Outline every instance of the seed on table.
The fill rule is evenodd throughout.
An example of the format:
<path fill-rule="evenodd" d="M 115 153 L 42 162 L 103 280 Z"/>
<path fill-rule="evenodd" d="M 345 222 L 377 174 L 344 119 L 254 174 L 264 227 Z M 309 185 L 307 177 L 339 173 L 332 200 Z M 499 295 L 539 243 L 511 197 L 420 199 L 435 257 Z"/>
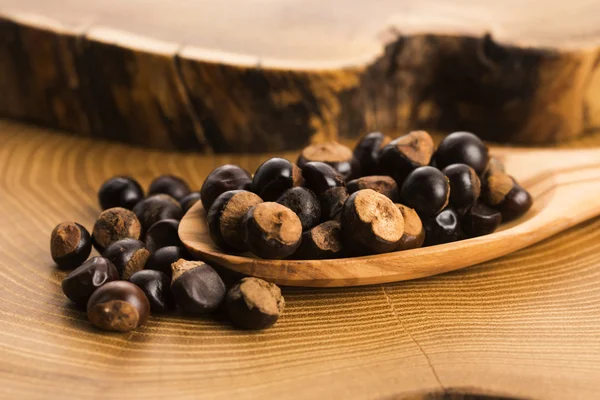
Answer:
<path fill-rule="evenodd" d="M 176 302 L 184 311 L 194 314 L 202 314 L 214 311 L 218 308 L 224 299 L 226 292 L 225 286 L 222 280 L 215 270 L 207 264 L 197 261 L 187 261 L 182 259 L 172 264 L 172 278 L 171 289 Z"/>
<path fill-rule="evenodd" d="M 190 194 L 190 189 L 187 183 L 181 178 L 176 176 L 170 175 L 162 175 L 153 180 L 150 185 L 148 192 L 148 195 L 161 194 L 165 194 L 169 195 L 179 201 L 184 197 Z"/>
<path fill-rule="evenodd" d="M 125 281 L 114 281 L 105 284 L 95 291 L 90 298 L 87 304 L 87 313 L 89 321 L 98 328 L 111 331 L 128 332 L 146 323 L 150 314 L 150 305 L 146 296 L 142 290 L 132 283 Z"/>
<path fill-rule="evenodd" d="M 285 306 L 285 300 L 281 293 L 280 288 L 273 284 L 257 278 L 248 277 L 250 278 L 244 278 L 227 292 L 225 303 L 225 307 L 228 315 L 233 324 L 240 328 L 251 330 L 265 329 L 270 327 L 275 324 L 279 317 L 283 313 Z"/>
<path fill-rule="evenodd" d="M 178 233 L 179 224 L 179 220 L 173 219 L 164 219 L 153 224 L 148 230 L 145 237 L 145 243 L 147 250 L 151 253 L 155 253 L 158 249 L 169 246 L 180 246 L 181 244 Z"/>
<path fill-rule="evenodd" d="M 167 275 L 170 279 L 172 275 L 172 270 L 171 265 L 180 259 L 189 259 L 190 256 L 183 246 L 168 246 L 159 249 L 152 253 L 147 260 L 144 268 L 147 269 L 160 271 Z"/>
<path fill-rule="evenodd" d="M 137 204 L 133 209 L 133 211 L 136 215 L 142 226 L 144 234 L 154 223 L 166 219 L 173 219 L 180 220 L 183 214 L 182 211 L 181 206 L 177 200 L 170 196 L 165 194 L 157 194 L 148 197 Z"/>
<path fill-rule="evenodd" d="M 61 286 L 64 293 L 70 300 L 80 306 L 86 306 L 87 302 L 94 291 L 106 283 L 117 280 L 120 278 L 117 270 L 113 263 L 104 257 L 93 257 L 71 272 L 67 277 L 63 279 Z"/>
<path fill-rule="evenodd" d="M 116 207 L 121 207 L 131 210 L 140 201 L 144 198 L 144 192 L 140 184 L 133 178 L 125 176 L 116 176 L 105 181 L 100 188 L 98 194 L 98 198 L 100 205 L 103 210 Z"/>
<path fill-rule="evenodd" d="M 139 239 L 141 232 L 141 225 L 138 219 L 134 213 L 127 209 L 119 207 L 115 207 L 106 210 L 102 212 L 96 221 L 93 228 L 92 235 L 93 243 L 98 252 L 102 253 L 107 246 L 116 241 L 127 238 Z"/>
<path fill-rule="evenodd" d="M 236 165 L 226 164 L 214 169 L 207 177 L 204 182 L 200 191 L 201 200 L 204 208 L 207 213 L 214 200 L 223 193 L 230 190 L 245 190 L 252 191 L 252 177 L 248 171 Z"/>
<path fill-rule="evenodd" d="M 127 280 L 132 274 L 144 268 L 144 267 L 149 256 L 148 250 L 144 247 L 144 243 L 139 240 L 129 238 L 120 240 L 109 245 L 104 252 L 103 256 L 108 259 L 114 264 L 123 280 Z"/>
<path fill-rule="evenodd" d="M 66 221 L 57 225 L 52 232 L 50 241 L 51 253 L 52 258 L 59 268 L 66 269 L 72 269 L 77 267 L 83 263 L 90 255 L 92 246 L 92 242 L 90 234 L 82 225 L 70 221 Z"/>
<path fill-rule="evenodd" d="M 153 270 L 141 270 L 131 275 L 128 281 L 139 287 L 144 293 L 149 301 L 152 312 L 162 313 L 175 308 L 175 304 L 171 290 L 170 279 L 167 275 L 159 271 Z"/>

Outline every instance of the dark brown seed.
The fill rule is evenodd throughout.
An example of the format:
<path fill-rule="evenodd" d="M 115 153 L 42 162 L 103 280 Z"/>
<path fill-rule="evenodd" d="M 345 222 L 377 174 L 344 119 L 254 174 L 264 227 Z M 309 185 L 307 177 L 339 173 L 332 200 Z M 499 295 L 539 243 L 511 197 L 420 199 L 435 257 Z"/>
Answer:
<path fill-rule="evenodd" d="M 390 199 L 370 189 L 365 189 L 351 194 L 344 205 L 341 216 L 342 232 L 344 244 L 348 250 L 360 254 L 374 254 L 392 251 L 398 247 L 404 231 L 404 222 L 401 212 Z"/>
<path fill-rule="evenodd" d="M 332 220 L 339 220 L 343 207 L 349 196 L 346 187 L 336 187 L 326 191 L 319 196 L 321 204 L 322 218 L 323 221 Z"/>
<path fill-rule="evenodd" d="M 180 246 L 181 244 L 178 233 L 179 224 L 179 220 L 171 219 L 166 219 L 157 222 L 151 226 L 146 234 L 145 243 L 147 250 L 151 253 L 155 253 L 158 249 L 169 246 Z"/>
<path fill-rule="evenodd" d="M 144 193 L 140 184 L 134 178 L 123 176 L 118 176 L 109 179 L 103 183 L 98 193 L 98 198 L 100 205 L 103 210 L 116 207 L 122 207 L 130 210 L 140 201 L 144 198 Z"/>
<path fill-rule="evenodd" d="M 168 219 L 173 219 L 180 220 L 182 216 L 182 210 L 178 201 L 169 195 L 163 194 L 156 194 L 158 195 L 153 195 L 141 201 L 135 206 L 133 210 L 140 222 L 142 226 L 144 234 L 152 225 L 161 220 Z"/>
<path fill-rule="evenodd" d="M 188 185 L 182 178 L 170 175 L 164 175 L 158 177 L 151 182 L 148 193 L 149 195 L 160 194 L 165 194 L 169 195 L 179 201 L 190 193 L 190 189 Z"/>
<path fill-rule="evenodd" d="M 434 155 L 434 157 L 437 168 L 443 169 L 449 165 L 458 163 L 468 165 L 474 169 L 478 175 L 483 173 L 488 164 L 489 156 L 488 148 L 482 140 L 474 134 L 467 132 L 454 132 L 445 137 L 439 145 Z"/>
<path fill-rule="evenodd" d="M 194 205 L 199 201 L 201 200 L 200 193 L 201 192 L 192 192 L 184 197 L 180 200 L 180 204 L 182 208 L 184 214 Z"/>
<path fill-rule="evenodd" d="M 470 237 L 476 237 L 486 235 L 494 232 L 499 226 L 502 220 L 501 214 L 500 212 L 481 203 L 477 203 L 467 211 L 461 220 L 461 224 L 464 232 Z"/>
<path fill-rule="evenodd" d="M 487 206 L 496 207 L 502 203 L 508 194 L 514 187 L 514 180 L 508 175 L 501 172 L 496 172 L 485 175 L 482 187 L 482 200 Z"/>
<path fill-rule="evenodd" d="M 447 243 L 461 240 L 466 238 L 466 236 L 462 230 L 459 214 L 451 208 L 447 208 L 434 217 L 428 219 L 422 222 L 426 230 L 425 239 L 425 246 L 429 246 Z"/>
<path fill-rule="evenodd" d="M 212 171 L 207 177 L 203 184 L 200 192 L 201 196 L 201 200 L 204 208 L 207 212 L 215 199 L 223 193 L 230 190 L 245 190 L 252 191 L 252 178 L 249 172 L 236 165 L 227 164 L 219 167 Z"/>
<path fill-rule="evenodd" d="M 301 222 L 303 231 L 310 229 L 318 224 L 321 218 L 321 205 L 316 195 L 309 189 L 301 187 L 297 187 L 287 190 L 276 202 L 287 207 L 297 214 Z"/>
<path fill-rule="evenodd" d="M 353 154 L 352 150 L 345 146 L 337 142 L 329 142 L 327 143 L 315 144 L 305 147 L 299 156 L 297 162 L 298 167 L 303 169 L 306 164 L 310 162 L 322 162 L 331 166 L 346 180 L 351 179 L 358 176 L 359 165 Z"/>
<path fill-rule="evenodd" d="M 450 193 L 449 202 L 457 211 L 469 209 L 479 198 L 481 191 L 481 182 L 474 169 L 465 164 L 452 164 L 443 169 L 443 172 L 449 180 L 450 186 Z"/>
<path fill-rule="evenodd" d="M 114 281 L 105 284 L 94 292 L 90 298 L 87 305 L 87 312 L 88 318 L 92 324 L 102 329 L 111 331 L 128 332 L 146 323 L 150 314 L 150 305 L 148 300 L 142 290 L 132 283 L 125 281 Z"/>
<path fill-rule="evenodd" d="M 119 279 L 119 274 L 114 264 L 104 257 L 93 257 L 71 272 L 62 282 L 62 289 L 65 295 L 72 301 L 80 306 L 85 307 L 90 297 L 94 291 L 106 283 Z"/>
<path fill-rule="evenodd" d="M 270 259 L 283 259 L 293 254 L 300 244 L 302 232 L 302 226 L 299 218 L 292 210 L 280 204 L 272 202 L 264 202 L 250 209 L 244 218 L 243 229 L 244 240 L 254 254 L 260 257 Z"/>
<path fill-rule="evenodd" d="M 444 174 L 434 167 L 425 166 L 418 168 L 411 172 L 402 185 L 400 196 L 401 203 L 406 205 L 416 210 L 420 216 L 427 218 L 436 215 L 449 204 L 450 187 L 448 179 Z"/>
<path fill-rule="evenodd" d="M 404 223 L 404 232 L 401 240 L 396 250 L 406 250 L 423 247 L 425 239 L 425 230 L 420 218 L 415 210 L 401 204 L 396 204 L 396 205 L 402 214 Z"/>
<path fill-rule="evenodd" d="M 66 269 L 72 269 L 77 267 L 83 263 L 90 255 L 92 246 L 92 241 L 89 232 L 81 225 L 71 221 L 58 224 L 51 233 L 50 245 L 52 258 L 59 268 Z"/>
<path fill-rule="evenodd" d="M 373 132 L 366 135 L 359 141 L 354 149 L 353 154 L 359 165 L 359 176 L 365 176 L 376 175 L 378 172 L 378 158 L 381 149 L 391 141 L 390 137 L 386 136 L 379 132 Z"/>
<path fill-rule="evenodd" d="M 145 294 L 150 304 L 151 310 L 154 313 L 161 313 L 175 308 L 175 303 L 171 292 L 170 279 L 167 275 L 159 271 L 153 270 L 142 270 L 132 274 L 128 281 L 139 287 Z"/>
<path fill-rule="evenodd" d="M 327 221 L 303 233 L 302 237 L 302 241 L 300 246 L 293 256 L 294 259 L 328 259 L 337 258 L 342 255 L 343 249 L 341 230 L 341 224 L 337 221 Z"/>
<path fill-rule="evenodd" d="M 514 182 L 514 186 L 505 197 L 503 201 L 496 207 L 502 213 L 502 221 L 507 222 L 522 216 L 530 209 L 533 203 L 533 200 L 530 194 L 516 182 Z"/>
<path fill-rule="evenodd" d="M 124 208 L 116 207 L 105 210 L 101 213 L 94 225 L 92 235 L 93 243 L 98 252 L 102 253 L 107 246 L 119 240 L 127 238 L 139 239 L 141 232 L 141 225 L 135 214 L 131 211 Z"/>
<path fill-rule="evenodd" d="M 373 176 L 365 176 L 348 182 L 346 186 L 349 194 L 365 189 L 372 189 L 384 195 L 394 201 L 398 201 L 399 197 L 399 188 L 395 180 L 389 176 L 381 176 L 375 175 Z"/>
<path fill-rule="evenodd" d="M 434 145 L 432 138 L 426 131 L 413 131 L 392 141 L 382 148 L 379 155 L 378 162 L 379 173 L 383 175 L 388 175 L 395 179 L 398 185 L 402 185 L 408 175 L 417 168 L 429 165 L 433 153 Z"/>
<path fill-rule="evenodd" d="M 226 299 L 225 306 L 228 315 L 233 324 L 240 328 L 252 330 L 265 329 L 270 327 L 275 324 L 285 307 L 285 300 L 281 294 L 281 290 L 276 285 L 257 278 L 249 278 L 242 278 L 242 280 L 228 291 Z"/>
<path fill-rule="evenodd" d="M 172 270 L 171 265 L 180 259 L 188 259 L 191 257 L 184 248 L 180 246 L 168 246 L 159 249 L 154 253 L 149 256 L 144 268 L 147 269 L 160 271 L 167 275 L 170 279 L 172 275 Z"/>
<path fill-rule="evenodd" d="M 148 250 L 144 247 L 144 243 L 135 239 L 123 239 L 109 245 L 104 252 L 103 256 L 110 260 L 114 264 L 123 280 L 127 280 L 134 273 L 144 268 L 144 267 L 149 256 Z"/>
<path fill-rule="evenodd" d="M 322 162 L 310 162 L 305 164 L 302 173 L 304 180 L 304 185 L 315 193 L 315 195 L 319 196 L 328 190 L 337 187 L 345 187 L 345 180 L 334 168 L 329 165 Z"/>
<path fill-rule="evenodd" d="M 262 199 L 257 195 L 251 192 L 243 190 L 235 190 L 222 193 L 214 202 L 208 212 L 207 219 L 210 236 L 214 243 L 222 249 L 226 251 L 236 251 L 240 252 L 247 251 L 248 247 L 243 239 L 242 230 L 243 232 L 242 222 L 249 209 L 262 202 Z"/>
<path fill-rule="evenodd" d="M 304 182 L 301 169 L 289 161 L 281 158 L 271 158 L 259 166 L 253 178 L 253 183 L 254 191 L 265 201 L 274 201 L 280 197 L 284 192 L 293 187 L 302 186 Z"/>
<path fill-rule="evenodd" d="M 178 305 L 185 311 L 189 313 L 198 314 L 208 313 L 217 309 L 224 299 L 226 290 L 223 282 L 215 270 L 208 265 L 202 262 L 179 260 L 172 264 L 172 282 L 171 287 L 173 295 Z"/>

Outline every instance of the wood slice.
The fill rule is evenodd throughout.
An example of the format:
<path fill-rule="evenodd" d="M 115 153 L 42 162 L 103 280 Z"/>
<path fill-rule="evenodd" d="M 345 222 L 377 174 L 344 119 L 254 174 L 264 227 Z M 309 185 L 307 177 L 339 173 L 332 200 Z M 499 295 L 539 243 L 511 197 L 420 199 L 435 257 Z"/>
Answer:
<path fill-rule="evenodd" d="M 154 147 L 223 152 L 295 150 L 309 143 L 341 137 L 354 138 L 376 129 L 395 135 L 417 128 L 445 133 L 456 130 L 471 130 L 486 139 L 500 142 L 549 143 L 566 140 L 600 128 L 600 42 L 592 16 L 600 12 L 600 6 L 579 1 L 569 5 L 569 18 L 563 18 L 565 7 L 555 0 L 526 12 L 514 1 L 477 7 L 465 0 L 455 0 L 449 5 L 433 0 L 426 3 L 383 1 L 376 9 L 361 1 L 349 6 L 337 0 L 324 4 L 313 1 L 261 2 L 260 6 L 236 0 L 226 4 L 141 1 L 131 19 L 132 5 L 114 1 L 64 2 L 60 10 L 40 0 L 5 0 L 0 8 L 2 36 L 0 40 L 0 87 L 7 95 L 0 102 L 0 114 L 41 124 Z"/>
<path fill-rule="evenodd" d="M 50 127 L 64 129 L 81 134 L 91 134 L 90 111 L 94 108 L 89 104 L 91 100 L 87 81 L 88 75 L 83 70 L 81 54 L 83 27 L 69 29 L 54 21 L 42 18 L 12 19 L 4 19 L 0 17 L 0 100 L 0 115 L 27 120 Z"/>

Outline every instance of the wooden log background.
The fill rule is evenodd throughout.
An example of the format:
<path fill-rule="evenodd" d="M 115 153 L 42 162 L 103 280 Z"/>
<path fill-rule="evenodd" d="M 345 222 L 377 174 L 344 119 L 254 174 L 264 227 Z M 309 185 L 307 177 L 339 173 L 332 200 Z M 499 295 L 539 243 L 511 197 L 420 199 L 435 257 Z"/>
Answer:
<path fill-rule="evenodd" d="M 398 134 L 415 128 L 439 132 L 468 129 L 497 142 L 550 143 L 567 140 L 600 129 L 600 40 L 593 15 L 600 15 L 600 5 L 578 1 L 560 6 L 558 2 L 501 2 L 479 5 L 468 0 L 411 2 L 386 0 L 372 5 L 368 2 L 265 1 L 255 5 L 237 0 L 221 4 L 145 1 L 122 2 L 93 0 L 84 3 L 67 0 L 50 4 L 39 0 L 0 0 L 0 115 L 84 135 L 117 140 L 150 147 L 208 152 L 255 152 L 293 150 L 315 141 L 357 137 L 373 129 Z"/>

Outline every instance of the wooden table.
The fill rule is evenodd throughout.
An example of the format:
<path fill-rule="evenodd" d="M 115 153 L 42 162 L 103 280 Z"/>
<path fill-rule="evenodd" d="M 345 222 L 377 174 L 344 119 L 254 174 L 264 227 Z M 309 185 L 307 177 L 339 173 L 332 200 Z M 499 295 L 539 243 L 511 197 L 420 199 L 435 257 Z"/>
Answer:
<path fill-rule="evenodd" d="M 60 282 L 65 274 L 54 267 L 49 254 L 49 234 L 56 223 L 69 218 L 91 227 L 98 211 L 95 192 L 104 179 L 115 174 L 131 174 L 147 185 L 156 174 L 171 173 L 183 176 L 197 189 L 211 168 L 225 162 L 234 162 L 251 169 L 268 156 L 213 157 L 152 151 L 68 136 L 0 119 L 0 398 L 12 399 L 179 398 L 242 399 L 251 398 L 424 398 L 431 399 L 464 398 L 459 394 L 478 393 L 520 398 L 568 399 L 596 397 L 600 388 L 600 219 L 592 220 L 542 243 L 512 255 L 468 269 L 426 279 L 386 285 L 343 289 L 284 289 L 287 307 L 284 315 L 273 329 L 257 333 L 234 330 L 222 318 L 190 318 L 178 315 L 153 316 L 147 326 L 128 334 L 109 334 L 92 329 L 84 313 L 74 308 L 61 292 Z"/>

